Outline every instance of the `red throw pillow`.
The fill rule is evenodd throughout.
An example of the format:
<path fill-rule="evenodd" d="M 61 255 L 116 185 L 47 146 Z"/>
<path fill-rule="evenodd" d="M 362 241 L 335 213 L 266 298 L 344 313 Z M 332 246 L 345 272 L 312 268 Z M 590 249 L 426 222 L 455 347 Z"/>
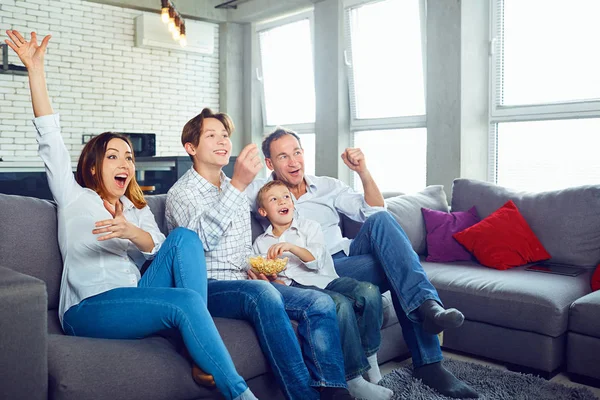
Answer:
<path fill-rule="evenodd" d="M 598 265 L 592 277 L 591 283 L 591 287 L 593 291 L 600 290 L 600 265 Z"/>
<path fill-rule="evenodd" d="M 481 264 L 493 268 L 503 270 L 533 262 L 549 259 L 551 257 L 537 238 L 511 199 L 500 208 L 478 223 L 460 232 L 454 234 L 453 237 L 475 256 Z"/>

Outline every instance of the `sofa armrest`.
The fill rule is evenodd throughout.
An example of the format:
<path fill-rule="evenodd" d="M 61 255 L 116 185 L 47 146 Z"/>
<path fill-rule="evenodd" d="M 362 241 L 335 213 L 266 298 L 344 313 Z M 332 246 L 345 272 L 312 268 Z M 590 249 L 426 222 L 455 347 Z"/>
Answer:
<path fill-rule="evenodd" d="M 2 382 L 0 386 L 0 399 L 47 399 L 48 380 L 47 365 L 47 295 L 45 283 L 38 279 L 0 266 L 0 374 Z"/>

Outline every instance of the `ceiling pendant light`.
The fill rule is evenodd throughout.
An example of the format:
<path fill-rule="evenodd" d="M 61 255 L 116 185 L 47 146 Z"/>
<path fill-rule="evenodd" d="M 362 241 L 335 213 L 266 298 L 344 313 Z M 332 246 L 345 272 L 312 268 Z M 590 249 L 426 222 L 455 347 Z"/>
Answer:
<path fill-rule="evenodd" d="M 185 33 L 185 23 L 183 19 L 179 13 L 174 6 L 171 0 L 161 0 L 161 19 L 167 26 L 169 31 L 172 35 L 173 39 L 179 42 L 182 47 L 185 47 L 187 44 L 187 39 Z"/>

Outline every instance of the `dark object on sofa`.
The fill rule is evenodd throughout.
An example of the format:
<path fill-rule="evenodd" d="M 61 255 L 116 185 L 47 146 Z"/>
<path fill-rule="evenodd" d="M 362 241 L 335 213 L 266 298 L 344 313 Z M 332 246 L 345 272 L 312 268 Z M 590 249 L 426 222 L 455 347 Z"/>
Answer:
<path fill-rule="evenodd" d="M 181 354 L 179 340 L 168 339 L 173 335 L 155 336 L 139 340 L 111 340 L 64 336 L 59 321 L 57 311 L 62 268 L 62 262 L 57 240 L 56 208 L 52 202 L 33 198 L 0 194 L 0 294 L 0 399 L 32 399 L 75 400 L 190 399 L 221 398 L 218 392 L 198 386 L 192 379 L 190 362 Z M 244 321 L 215 318 L 216 325 L 239 371 L 259 398 L 278 399 L 283 398 L 271 374 L 251 325 Z M 408 352 L 392 307 L 386 307 L 379 361 L 384 362 Z M 164 211 L 165 195 L 146 197 L 160 227 L 165 230 Z"/>

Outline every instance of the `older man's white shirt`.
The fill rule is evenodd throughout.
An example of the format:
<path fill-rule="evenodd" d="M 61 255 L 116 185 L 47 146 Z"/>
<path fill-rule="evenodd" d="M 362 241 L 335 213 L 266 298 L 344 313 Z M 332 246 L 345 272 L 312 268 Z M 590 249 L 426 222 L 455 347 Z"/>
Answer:
<path fill-rule="evenodd" d="M 362 222 L 375 213 L 385 210 L 385 207 L 372 207 L 367 204 L 362 193 L 356 191 L 338 179 L 327 177 L 318 177 L 310 175 L 304 175 L 307 186 L 307 192 L 297 200 L 293 195 L 297 216 L 317 221 L 321 225 L 329 253 L 334 254 L 340 251 L 349 254 L 351 239 L 343 237 L 339 224 L 340 220 L 339 214 L 344 214 L 355 221 Z M 253 206 L 253 211 L 257 211 L 256 198 L 259 190 L 266 183 L 274 179 L 273 173 L 266 179 L 256 179 L 246 188 L 245 192 Z M 261 224 L 265 227 L 269 224 L 267 220 L 260 217 Z"/>

